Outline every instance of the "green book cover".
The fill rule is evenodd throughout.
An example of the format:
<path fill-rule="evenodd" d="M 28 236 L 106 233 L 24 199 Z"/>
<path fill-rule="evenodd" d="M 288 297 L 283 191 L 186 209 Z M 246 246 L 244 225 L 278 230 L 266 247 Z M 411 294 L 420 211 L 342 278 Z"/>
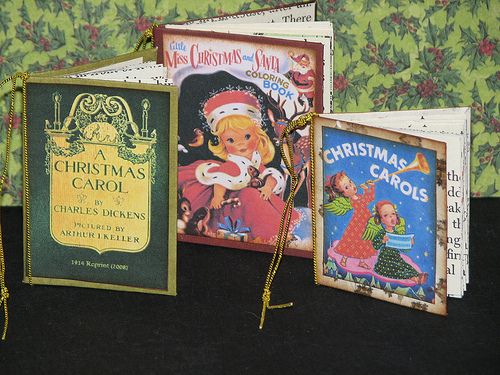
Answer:
<path fill-rule="evenodd" d="M 166 294 L 176 294 L 176 233 L 177 97 L 176 89 L 172 87 L 128 83 L 45 77 L 31 77 L 27 83 L 27 125 L 24 131 L 24 161 L 25 263 L 25 281 L 37 284 L 67 285 Z"/>

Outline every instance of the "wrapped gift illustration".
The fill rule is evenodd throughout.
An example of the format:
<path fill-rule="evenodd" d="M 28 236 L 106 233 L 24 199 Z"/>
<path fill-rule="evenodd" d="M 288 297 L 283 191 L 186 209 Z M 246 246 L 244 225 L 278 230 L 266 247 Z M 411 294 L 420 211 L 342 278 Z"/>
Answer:
<path fill-rule="evenodd" d="M 216 237 L 222 239 L 226 239 L 235 240 L 239 241 L 244 242 L 248 241 L 248 233 L 250 232 L 250 228 L 241 225 L 241 221 L 238 219 L 234 222 L 230 216 L 224 216 L 224 223 L 219 223 L 218 226 L 219 228 L 216 233 Z"/>
<path fill-rule="evenodd" d="M 413 247 L 412 241 L 414 240 L 414 234 L 404 234 L 386 233 L 386 235 L 389 239 L 389 240 L 386 244 L 386 246 L 399 249 L 401 250 L 408 251 Z"/>

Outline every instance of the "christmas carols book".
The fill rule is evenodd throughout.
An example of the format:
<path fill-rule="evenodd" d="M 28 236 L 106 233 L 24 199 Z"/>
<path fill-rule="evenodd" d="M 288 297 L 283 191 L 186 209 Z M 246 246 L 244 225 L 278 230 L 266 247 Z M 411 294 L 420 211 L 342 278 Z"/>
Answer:
<path fill-rule="evenodd" d="M 446 251 L 447 257 L 447 284 L 448 296 L 459 298 L 463 296 L 469 281 L 469 215 L 470 127 L 470 108 L 453 108 L 449 109 L 419 110 L 392 112 L 370 113 L 358 113 L 334 114 L 335 119 L 355 122 L 420 136 L 446 142 L 446 177 L 447 189 L 446 193 L 447 221 Z"/>
<path fill-rule="evenodd" d="M 314 192 L 313 215 L 315 219 L 314 255 L 315 281 L 320 284 L 439 314 L 446 314 L 446 246 L 447 234 L 446 179 L 446 143 L 404 133 L 366 126 L 337 119 L 333 117 L 314 117 L 311 127 L 314 138 Z"/>
<path fill-rule="evenodd" d="M 177 88 L 165 86 L 164 68 L 149 59 L 151 52 L 147 51 L 53 73 L 35 74 L 23 77 L 26 120 L 23 127 L 24 169 L 24 226 L 25 282 L 36 284 L 64 285 L 176 295 L 176 211 L 170 207 L 176 207 L 177 125 Z"/>
<path fill-rule="evenodd" d="M 279 138 L 290 121 L 312 111 L 329 111 L 331 107 L 330 77 L 333 36 L 330 23 L 312 23 L 303 28 L 293 24 L 246 24 L 245 30 L 238 26 L 224 25 L 161 26 L 154 30 L 154 41 L 158 48 L 158 61 L 165 65 L 168 77 L 179 89 L 179 174 L 178 183 L 179 205 L 178 233 L 181 241 L 216 244 L 222 246 L 262 251 L 272 251 L 275 244 L 285 197 L 291 188 L 290 177 L 279 155 Z M 294 139 L 294 151 L 296 155 L 296 171 L 300 176 L 300 184 L 296 187 L 297 207 L 293 220 L 293 236 L 288 245 L 290 254 L 312 257 L 311 211 L 310 207 L 311 191 L 309 137 L 305 134 Z"/>
<path fill-rule="evenodd" d="M 470 112 L 468 108 L 352 114 L 329 114 L 314 116 L 310 125 L 313 147 L 313 217 L 315 281 L 319 284 L 357 293 L 442 315 L 446 314 L 446 296 L 462 297 L 468 280 L 468 169 L 468 156 L 470 129 Z"/>
<path fill-rule="evenodd" d="M 468 192 L 470 129 L 470 108 L 443 109 L 372 113 L 320 114 L 308 114 L 290 123 L 282 138 L 281 149 L 294 186 L 299 178 L 293 171 L 295 162 L 291 139 L 298 129 L 308 134 L 311 142 L 313 263 L 315 283 L 367 296 L 400 305 L 441 315 L 447 315 L 447 296 L 462 297 L 468 280 L 468 225 L 469 211 Z M 294 306 L 293 303 L 271 305 L 271 287 L 291 232 L 289 227 L 295 214 L 293 189 L 286 201 L 274 256 L 271 261 L 263 290 L 260 328 L 263 328 L 267 310 Z"/>

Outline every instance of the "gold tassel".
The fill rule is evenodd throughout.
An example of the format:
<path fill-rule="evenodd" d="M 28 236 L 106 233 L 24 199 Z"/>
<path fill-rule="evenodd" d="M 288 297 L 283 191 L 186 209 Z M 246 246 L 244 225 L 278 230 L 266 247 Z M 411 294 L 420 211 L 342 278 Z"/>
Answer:
<path fill-rule="evenodd" d="M 275 305 L 270 305 L 271 295 L 271 286 L 280 264 L 287 241 L 288 237 L 289 228 L 293 212 L 293 206 L 295 195 L 295 190 L 298 183 L 298 179 L 293 166 L 293 147 L 292 140 L 290 136 L 295 130 L 303 128 L 312 122 L 315 113 L 309 113 L 292 122 L 285 128 L 280 139 L 280 153 L 282 158 L 291 177 L 291 185 L 290 190 L 280 222 L 277 241 L 275 246 L 275 250 L 265 281 L 262 298 L 262 309 L 259 329 L 263 329 L 267 310 L 287 308 L 293 306 L 293 302 Z M 288 155 L 285 150 L 285 141 L 288 149 Z"/>
<path fill-rule="evenodd" d="M 140 38 L 139 39 L 134 49 L 134 53 L 135 52 L 139 51 L 141 48 L 146 50 L 147 46 L 149 40 L 154 47 L 154 29 L 159 26 L 158 25 L 157 23 L 152 23 L 150 27 L 146 30 L 144 32 Z"/>
<path fill-rule="evenodd" d="M 22 112 L 23 130 L 26 126 L 26 82 L 29 76 L 28 73 L 17 73 L 12 76 L 0 82 L 0 88 L 5 84 L 12 81 L 12 87 L 10 93 L 9 121 L 6 139 L 6 150 L 4 168 L 0 180 L 0 190 L 2 189 L 8 174 L 8 169 L 10 157 L 11 140 L 12 136 L 13 122 L 15 111 L 15 95 L 17 78 L 22 80 L 22 96 L 23 100 L 22 105 Z M 10 297 L 8 289 L 5 282 L 6 267 L 5 264 L 5 256 L 3 244 L 3 235 L 0 221 L 0 308 L 3 304 L 4 316 L 4 325 L 2 335 L 2 340 L 5 340 L 7 332 L 9 319 L 8 310 L 8 298 Z"/>

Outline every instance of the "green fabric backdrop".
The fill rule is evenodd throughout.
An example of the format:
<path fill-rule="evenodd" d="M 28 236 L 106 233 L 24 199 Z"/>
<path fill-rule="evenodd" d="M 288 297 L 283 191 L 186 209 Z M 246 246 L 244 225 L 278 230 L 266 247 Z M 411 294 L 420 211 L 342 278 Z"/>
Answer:
<path fill-rule="evenodd" d="M 500 98 L 498 94 L 500 75 L 499 14 L 500 0 L 319 0 L 317 4 L 317 20 L 332 20 L 336 36 L 334 93 L 335 98 L 334 111 L 379 111 L 403 109 L 472 106 L 472 197 L 500 196 Z M 77 65 L 131 51 L 141 33 L 153 22 L 166 23 L 274 6 L 294 1 L 256 0 L 252 1 L 232 0 L 133 1 L 91 0 L 78 1 L 74 0 L 2 0 L 0 6 L 0 75 L 2 79 L 17 71 L 39 71 Z M 15 131 L 8 179 L 4 187 L 3 205 L 21 205 L 22 178 L 20 120 L 19 113 L 14 119 Z M 0 134 L 2 156 L 4 160 L 8 101 L 4 95 L 0 104 L 1 119 Z"/>

